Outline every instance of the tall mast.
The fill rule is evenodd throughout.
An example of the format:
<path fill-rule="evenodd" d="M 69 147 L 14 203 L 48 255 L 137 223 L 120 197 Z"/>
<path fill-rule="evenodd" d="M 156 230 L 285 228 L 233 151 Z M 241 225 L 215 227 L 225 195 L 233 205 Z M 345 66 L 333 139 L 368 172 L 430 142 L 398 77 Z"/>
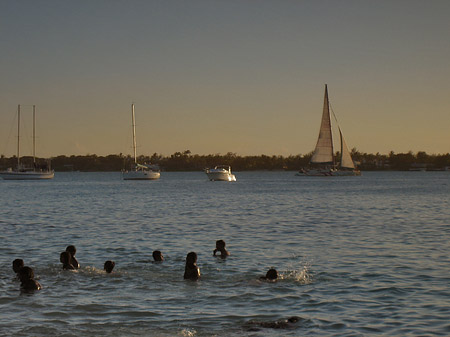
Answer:
<path fill-rule="evenodd" d="M 35 124 L 36 120 L 35 111 L 35 105 L 33 105 L 33 161 L 34 165 L 36 161 L 35 157 L 36 153 L 36 149 L 35 134 Z"/>
<path fill-rule="evenodd" d="M 133 142 L 134 160 L 135 164 L 137 163 L 136 146 L 136 140 L 135 123 L 135 117 L 134 104 L 132 104 L 132 126 Z"/>
<path fill-rule="evenodd" d="M 344 142 L 342 132 L 339 126 L 340 142 L 341 146 L 340 147 L 340 156 L 339 165 L 341 169 L 343 166 L 343 156 L 344 146 Z"/>
<path fill-rule="evenodd" d="M 17 162 L 18 168 L 19 170 L 20 162 L 20 103 L 18 106 L 18 128 L 17 139 L 18 137 L 17 146 Z"/>

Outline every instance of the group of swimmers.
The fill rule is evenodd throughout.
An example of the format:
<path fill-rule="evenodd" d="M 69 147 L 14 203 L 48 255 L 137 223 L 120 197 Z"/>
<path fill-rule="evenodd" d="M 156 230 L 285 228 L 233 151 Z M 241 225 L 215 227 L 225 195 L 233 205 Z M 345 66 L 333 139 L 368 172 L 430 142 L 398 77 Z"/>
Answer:
<path fill-rule="evenodd" d="M 21 289 L 26 291 L 39 290 L 42 288 L 38 281 L 34 280 L 34 273 L 33 269 L 27 266 L 24 266 L 24 261 L 21 259 L 15 259 L 12 264 L 12 268 L 21 282 Z M 184 279 L 197 281 L 201 275 L 199 267 L 197 265 L 197 254 L 194 252 L 189 252 L 186 257 L 186 262 L 185 266 Z M 76 247 L 70 244 L 60 255 L 60 261 L 63 265 L 63 270 L 75 270 L 81 268 L 75 256 L 76 252 Z M 216 247 L 213 252 L 213 256 L 217 256 L 223 259 L 227 258 L 231 254 L 225 249 L 226 244 L 224 240 L 216 240 Z M 278 272 L 274 269 L 269 269 L 265 276 L 260 277 L 261 280 L 274 281 L 278 279 Z M 107 260 L 104 264 L 104 272 L 111 273 L 115 266 L 115 261 Z M 164 257 L 160 250 L 155 250 L 152 255 L 155 262 L 160 262 L 164 261 Z"/>

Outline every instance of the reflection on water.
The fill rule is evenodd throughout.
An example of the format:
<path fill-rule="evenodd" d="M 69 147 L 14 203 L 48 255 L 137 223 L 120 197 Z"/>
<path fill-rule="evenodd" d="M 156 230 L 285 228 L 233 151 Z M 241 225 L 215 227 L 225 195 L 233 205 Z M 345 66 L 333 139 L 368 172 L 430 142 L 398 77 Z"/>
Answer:
<path fill-rule="evenodd" d="M 238 182 L 209 182 L 203 172 L 188 173 L 163 173 L 160 180 L 147 182 L 122 181 L 119 173 L 57 173 L 53 182 L 0 182 L 0 242 L 0 288 L 0 335 L 173 336 L 209 336 L 390 335 L 448 335 L 450 265 L 448 243 L 450 238 L 449 183 L 450 175 L 446 172 L 399 172 L 365 173 L 360 177 L 311 178 L 294 176 L 292 172 L 237 172 Z M 31 266 L 44 289 L 32 295 L 21 294 L 10 265 L 15 258 L 22 258 Z M 202 277 L 199 282 L 183 281 L 184 259 L 189 251 L 197 251 Z M 69 244 L 75 244 L 81 269 L 77 271 L 62 271 L 58 255 Z M 224 239 L 231 256 L 224 260 L 212 256 L 217 239 Z M 270 267 L 279 271 L 279 280 L 274 283 L 258 281 Z M 152 250 L 161 250 L 166 259 L 162 264 L 152 263 Z M 111 275 L 102 271 L 105 260 L 115 260 L 116 266 Z M 294 323 L 286 321 L 292 317 L 298 317 Z"/>

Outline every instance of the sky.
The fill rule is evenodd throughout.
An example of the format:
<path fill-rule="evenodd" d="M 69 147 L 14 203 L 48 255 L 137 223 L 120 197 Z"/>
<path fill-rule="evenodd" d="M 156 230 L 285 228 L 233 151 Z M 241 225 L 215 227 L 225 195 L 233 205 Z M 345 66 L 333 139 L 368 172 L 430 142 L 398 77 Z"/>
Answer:
<path fill-rule="evenodd" d="M 131 103 L 135 104 L 138 154 L 150 155 L 156 153 L 167 155 L 188 150 L 195 154 L 284 155 L 306 154 L 313 150 L 317 139 L 322 111 L 324 85 L 328 84 L 330 102 L 349 147 L 364 152 L 381 154 L 424 151 L 437 154 L 450 152 L 450 0 L 419 1 L 413 0 L 310 0 L 189 0 L 144 0 L 14 1 L 0 0 L 0 154 L 11 156 L 16 153 L 17 129 L 17 105 L 22 104 L 21 154 L 31 154 L 32 104 L 37 106 L 37 156 L 132 154 Z"/>

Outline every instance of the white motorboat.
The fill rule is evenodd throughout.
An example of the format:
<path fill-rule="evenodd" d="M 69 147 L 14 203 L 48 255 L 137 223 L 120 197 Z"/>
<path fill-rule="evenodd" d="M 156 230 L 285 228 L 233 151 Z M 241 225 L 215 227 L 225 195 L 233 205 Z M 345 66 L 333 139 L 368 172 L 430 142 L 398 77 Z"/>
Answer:
<path fill-rule="evenodd" d="M 210 169 L 206 169 L 205 171 L 210 181 L 236 181 L 236 177 L 231 172 L 231 167 L 227 165 L 220 165 Z"/>
<path fill-rule="evenodd" d="M 135 114 L 134 104 L 131 105 L 132 111 L 132 125 L 133 143 L 134 159 L 134 163 L 133 167 L 129 170 L 123 172 L 123 180 L 156 180 L 160 178 L 160 173 L 159 168 L 154 165 L 145 164 L 141 164 L 137 163 L 136 140 Z"/>
<path fill-rule="evenodd" d="M 52 179 L 54 176 L 54 170 L 52 170 L 50 165 L 50 161 L 48 160 L 44 163 L 37 163 L 36 158 L 36 144 L 35 140 L 36 136 L 35 134 L 36 126 L 36 108 L 33 104 L 33 162 L 31 166 L 27 166 L 21 163 L 20 156 L 20 117 L 21 107 L 22 106 L 18 105 L 18 122 L 17 145 L 17 166 L 15 169 L 9 168 L 5 171 L 0 172 L 0 177 L 6 180 L 31 180 Z"/>
<path fill-rule="evenodd" d="M 345 141 L 341 130 L 339 126 L 338 127 L 340 138 L 340 156 L 338 164 L 336 164 L 334 155 L 331 118 L 330 111 L 330 105 L 328 95 L 327 85 L 325 85 L 324 103 L 320 130 L 316 146 L 312 157 L 310 161 L 310 167 L 302 169 L 295 175 L 300 176 L 352 176 L 361 175 L 360 171 L 356 169 Z M 334 116 L 336 121 L 337 124 L 336 116 Z"/>

